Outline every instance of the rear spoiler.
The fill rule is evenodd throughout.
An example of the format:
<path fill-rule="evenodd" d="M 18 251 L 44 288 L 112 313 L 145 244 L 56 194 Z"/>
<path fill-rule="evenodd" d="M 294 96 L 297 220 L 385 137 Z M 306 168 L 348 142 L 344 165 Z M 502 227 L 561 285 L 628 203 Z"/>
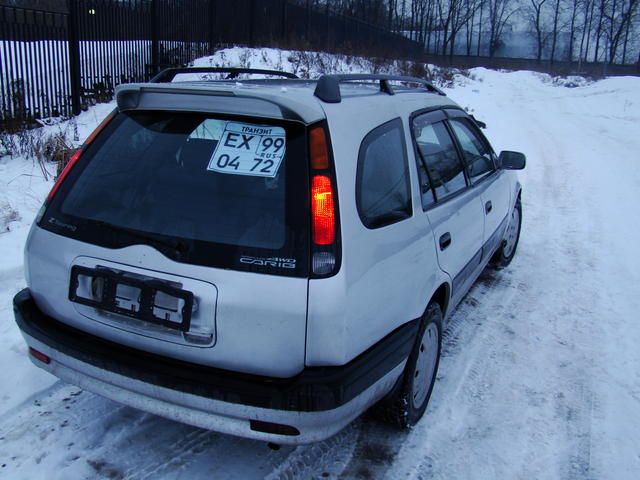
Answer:
<path fill-rule="evenodd" d="M 187 84 L 179 83 L 152 83 L 126 84 L 118 86 L 115 93 L 118 111 L 145 110 L 190 111 L 192 112 L 219 113 L 288 120 L 310 124 L 325 118 L 322 111 L 284 96 L 274 95 L 264 91 L 257 93 L 253 91 L 239 88 L 232 82 L 224 84 Z"/>

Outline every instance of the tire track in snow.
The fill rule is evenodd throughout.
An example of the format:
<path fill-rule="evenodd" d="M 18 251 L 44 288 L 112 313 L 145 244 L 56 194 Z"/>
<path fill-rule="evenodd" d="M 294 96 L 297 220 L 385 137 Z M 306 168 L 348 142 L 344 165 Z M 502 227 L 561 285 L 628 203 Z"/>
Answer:
<path fill-rule="evenodd" d="M 587 184 L 584 175 L 584 167 L 568 161 L 560 175 L 546 188 L 547 198 L 554 201 L 547 204 L 557 209 L 557 214 L 552 217 L 555 223 L 550 230 L 561 238 L 563 245 L 556 249 L 555 263 L 559 270 L 574 280 L 568 291 L 556 290 L 558 309 L 558 327 L 570 319 L 567 329 L 558 328 L 558 342 L 563 347 L 559 353 L 560 358 L 565 349 L 569 349 L 571 358 L 559 360 L 567 386 L 555 395 L 555 402 L 560 421 L 564 420 L 569 448 L 561 459 L 559 469 L 563 478 L 574 479 L 594 479 L 594 467 L 592 463 L 593 423 L 600 405 L 594 386 L 595 362 L 599 346 L 593 340 L 602 336 L 602 328 L 594 314 L 602 308 L 599 264 L 592 251 L 601 251 L 602 224 L 599 218 L 599 209 L 595 207 L 588 188 L 583 190 L 575 187 Z M 556 169 L 568 155 L 556 136 L 550 136 L 552 150 L 545 155 L 545 170 Z M 537 125 L 540 131 L 555 131 L 551 125 Z M 591 288 L 574 288 L 582 283 Z"/>
<path fill-rule="evenodd" d="M 193 461 L 195 456 L 209 450 L 216 442 L 220 440 L 219 435 L 209 431 L 196 429 L 187 429 L 179 435 L 167 435 L 157 431 L 153 428 L 155 441 L 144 444 L 138 451 L 138 461 L 124 473 L 123 477 L 127 479 L 139 479 L 160 478 L 172 471 L 183 468 Z M 163 451 L 164 460 L 158 461 L 158 450 Z M 111 447 L 105 456 L 109 458 L 108 452 L 118 449 Z M 159 447 L 158 440 L 163 440 Z M 177 432 L 183 429 L 177 427 Z M 157 419 L 150 419 L 152 423 Z M 161 434 L 159 439 L 157 433 Z M 151 435 L 144 435 L 150 438 Z"/>
<path fill-rule="evenodd" d="M 592 473 L 591 452 L 593 414 L 598 405 L 596 394 L 593 388 L 593 360 L 595 349 L 593 339 L 600 330 L 593 318 L 599 307 L 599 288 L 585 289 L 574 288 L 582 282 L 595 288 L 580 277 L 590 274 L 595 275 L 596 262 L 593 256 L 593 246 L 584 241 L 588 238 L 601 238 L 596 208 L 588 208 L 585 204 L 590 198 L 580 198 L 583 171 L 582 166 L 569 161 L 564 141 L 568 135 L 560 142 L 556 133 L 563 130 L 547 123 L 542 125 L 535 121 L 529 123 L 534 138 L 546 137 L 539 147 L 542 152 L 541 158 L 545 175 L 542 186 L 545 201 L 540 203 L 532 222 L 533 229 L 544 223 L 549 235 L 545 240 L 546 263 L 552 266 L 550 273 L 555 277 L 559 271 L 563 277 L 573 279 L 569 285 L 554 278 L 549 285 L 534 285 L 539 291 L 538 298 L 553 298 L 548 302 L 556 307 L 541 310 L 556 321 L 551 326 L 560 345 L 558 356 L 562 358 L 565 349 L 570 349 L 568 357 L 558 362 L 559 381 L 554 386 L 558 391 L 555 395 L 554 402 L 558 411 L 558 422 L 566 426 L 565 443 L 569 446 L 561 457 L 558 469 L 562 478 L 590 478 Z M 544 440 L 546 430 L 542 430 L 537 438 Z M 530 449 L 531 456 L 535 455 L 535 449 Z M 536 119 L 536 115 L 530 114 L 531 119 Z M 572 320 L 565 328 L 566 320 Z"/>
<path fill-rule="evenodd" d="M 334 436 L 324 441 L 297 447 L 280 465 L 276 466 L 270 474 L 266 476 L 264 480 L 306 479 L 335 478 L 339 476 L 351 459 L 359 433 L 359 427 L 360 421 L 356 421 Z"/>
<path fill-rule="evenodd" d="M 124 406 L 58 381 L 52 387 L 37 394 L 0 418 L 0 464 L 6 464 L 0 475 L 11 479 L 32 478 L 28 472 L 55 472 L 50 478 L 97 478 L 130 479 L 177 478 L 183 475 L 190 479 L 209 478 L 212 474 L 220 478 L 259 478 L 282 479 L 336 478 L 350 460 L 359 431 L 357 422 L 328 440 L 295 448 L 284 446 L 278 451 L 271 451 L 266 443 L 225 435 L 175 422 Z"/>

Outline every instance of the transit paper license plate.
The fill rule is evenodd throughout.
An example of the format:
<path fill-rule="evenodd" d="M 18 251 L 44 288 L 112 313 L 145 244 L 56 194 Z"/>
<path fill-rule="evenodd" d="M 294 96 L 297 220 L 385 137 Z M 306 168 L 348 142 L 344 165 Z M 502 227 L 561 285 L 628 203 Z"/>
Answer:
<path fill-rule="evenodd" d="M 208 170 L 228 174 L 268 177 L 272 178 L 276 176 L 285 154 L 286 144 L 285 130 L 281 127 L 234 122 L 227 122 L 221 137 L 208 165 Z"/>

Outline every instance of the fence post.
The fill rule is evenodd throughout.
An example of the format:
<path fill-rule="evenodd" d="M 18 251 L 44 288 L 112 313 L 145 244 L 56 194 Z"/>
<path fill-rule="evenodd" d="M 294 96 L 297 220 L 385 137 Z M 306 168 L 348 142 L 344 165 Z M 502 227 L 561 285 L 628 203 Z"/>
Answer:
<path fill-rule="evenodd" d="M 73 115 L 78 115 L 81 111 L 81 78 L 80 63 L 78 13 L 78 0 L 69 0 L 68 33 L 69 70 L 70 87 L 72 110 Z"/>
<path fill-rule="evenodd" d="M 289 0 L 281 0 L 282 4 L 282 9 L 281 22 L 282 26 L 281 31 L 281 39 L 284 46 L 287 39 L 287 5 L 287 1 Z"/>
<path fill-rule="evenodd" d="M 158 13 L 157 0 L 151 0 L 151 47 L 152 77 L 158 73 L 160 68 L 159 49 L 158 26 Z"/>
<path fill-rule="evenodd" d="M 330 32 L 331 34 L 330 21 L 330 11 L 329 2 L 327 1 L 325 6 L 326 28 L 326 44 L 325 48 L 327 51 L 331 51 Z"/>
<path fill-rule="evenodd" d="M 311 45 L 310 38 L 310 29 L 311 15 L 311 11 L 310 0 L 306 0 L 306 28 L 305 39 L 307 43 L 307 45 Z"/>
<path fill-rule="evenodd" d="M 216 28 L 215 30 L 216 10 L 216 0 L 209 0 L 209 23 L 208 21 L 209 27 L 209 54 L 213 54 L 215 49 L 215 36 Z"/>
<path fill-rule="evenodd" d="M 249 46 L 253 47 L 255 42 L 254 30 L 255 26 L 255 21 L 256 9 L 255 0 L 250 0 L 249 29 Z"/>

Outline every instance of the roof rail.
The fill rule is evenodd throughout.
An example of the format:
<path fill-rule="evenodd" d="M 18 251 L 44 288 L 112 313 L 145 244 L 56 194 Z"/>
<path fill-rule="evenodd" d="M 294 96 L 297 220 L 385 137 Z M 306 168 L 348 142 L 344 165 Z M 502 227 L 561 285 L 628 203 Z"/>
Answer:
<path fill-rule="evenodd" d="M 162 71 L 150 80 L 151 83 L 170 83 L 178 74 L 201 73 L 224 73 L 228 74 L 226 79 L 231 80 L 236 78 L 241 74 L 246 74 L 269 75 L 278 76 L 290 79 L 298 79 L 299 77 L 292 73 L 282 71 L 262 69 L 213 67 L 180 67 L 176 68 L 168 68 Z"/>
<path fill-rule="evenodd" d="M 380 81 L 380 91 L 392 95 L 395 93 L 389 82 L 396 81 L 419 84 L 423 86 L 430 92 L 445 96 L 446 94 L 427 80 L 416 77 L 382 74 L 340 74 L 336 75 L 323 75 L 318 79 L 314 95 L 326 103 L 341 103 L 340 83 L 352 81 L 359 81 L 363 80 L 376 81 Z"/>

